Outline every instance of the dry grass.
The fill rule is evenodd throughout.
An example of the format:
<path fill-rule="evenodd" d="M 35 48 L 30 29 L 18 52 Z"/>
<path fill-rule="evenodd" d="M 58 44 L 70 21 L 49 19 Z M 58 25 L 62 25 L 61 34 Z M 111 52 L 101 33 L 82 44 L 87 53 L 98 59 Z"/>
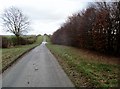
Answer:
<path fill-rule="evenodd" d="M 73 51 L 78 53 L 75 54 L 78 54 L 80 57 L 82 54 L 82 58 L 87 59 L 87 61 L 91 61 L 94 62 L 92 61 L 97 62 L 110 64 L 119 64 L 120 60 L 120 58 L 118 57 L 108 56 L 101 54 L 100 53 L 88 50 L 82 49 L 73 48 L 72 52 Z M 76 50 L 77 50 L 77 51 L 76 52 Z"/>
<path fill-rule="evenodd" d="M 118 62 L 119 58 L 112 57 L 108 57 L 101 54 L 96 54 L 98 53 L 92 52 L 87 50 L 79 49 L 72 47 L 65 46 L 59 45 L 48 44 L 47 46 L 51 51 L 57 58 L 59 62 L 62 66 L 63 68 L 66 72 L 77 88 L 78 87 L 83 87 L 81 86 L 90 87 L 101 87 L 105 88 L 112 87 L 117 87 L 118 85 L 118 70 L 120 66 L 119 67 Z"/>
<path fill-rule="evenodd" d="M 2 51 L 2 62 L 0 62 L 1 65 L 2 63 L 2 68 L 0 68 L 1 69 L 4 69 L 5 68 L 20 56 L 26 52 L 27 51 L 33 48 L 42 43 L 43 38 L 41 37 L 43 36 L 39 36 L 37 39 L 37 40 L 34 44 L 26 45 L 21 45 L 13 47 L 7 48 L 3 48 Z M 0 48 L 0 50 L 1 50 L 1 49 Z M 0 70 L 0 71 L 1 71 L 2 70 Z"/>

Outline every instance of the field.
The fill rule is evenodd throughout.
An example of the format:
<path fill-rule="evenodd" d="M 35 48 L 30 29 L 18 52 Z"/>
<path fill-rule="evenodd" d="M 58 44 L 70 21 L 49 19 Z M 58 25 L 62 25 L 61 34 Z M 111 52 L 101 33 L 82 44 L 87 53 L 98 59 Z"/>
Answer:
<path fill-rule="evenodd" d="M 118 58 L 108 57 L 103 56 L 95 54 L 96 53 L 91 53 L 88 51 L 71 47 L 59 45 L 47 44 L 47 46 L 50 50 L 56 57 L 61 65 L 72 81 L 75 85 L 77 87 L 84 87 L 82 86 L 89 87 L 100 87 L 104 88 L 113 87 L 117 87 L 118 85 L 118 70 L 120 67 L 118 64 Z"/>
<path fill-rule="evenodd" d="M 35 47 L 41 43 L 42 41 L 42 36 L 38 36 L 40 37 L 37 37 L 37 39 L 35 43 L 27 45 L 21 45 L 13 47 L 0 49 L 1 51 L 2 49 L 2 60 L 1 65 L 2 63 L 2 69 L 6 68 L 6 67 L 20 56 L 27 51 Z"/>

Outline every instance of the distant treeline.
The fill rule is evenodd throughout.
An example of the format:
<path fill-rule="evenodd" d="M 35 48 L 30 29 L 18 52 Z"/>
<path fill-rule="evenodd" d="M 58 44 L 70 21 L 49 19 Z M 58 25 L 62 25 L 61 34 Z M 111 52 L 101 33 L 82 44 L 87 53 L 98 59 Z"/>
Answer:
<path fill-rule="evenodd" d="M 33 44 L 35 41 L 36 43 L 37 36 L 33 35 L 29 36 L 21 36 L 18 38 L 15 36 L 0 36 L 2 38 L 2 42 L 1 45 L 2 43 L 2 48 L 6 48 L 11 47 L 18 45 L 22 45 Z"/>
<path fill-rule="evenodd" d="M 67 21 L 55 32 L 54 33 L 52 37 L 52 42 L 56 44 L 66 45 L 73 46 L 77 47 L 82 48 L 93 50 L 103 53 L 105 53 L 111 55 L 120 55 L 120 1 L 118 2 L 100 2 L 90 3 L 89 7 L 87 9 L 73 15 L 74 16 L 69 17 Z"/>

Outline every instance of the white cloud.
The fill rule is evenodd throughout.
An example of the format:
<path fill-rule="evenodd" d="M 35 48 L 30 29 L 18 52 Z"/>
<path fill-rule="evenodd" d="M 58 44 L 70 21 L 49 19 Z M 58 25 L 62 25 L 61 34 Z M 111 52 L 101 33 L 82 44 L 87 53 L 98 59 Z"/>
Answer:
<path fill-rule="evenodd" d="M 29 17 L 32 22 L 31 24 L 32 30 L 32 31 L 27 34 L 45 34 L 43 33 L 51 34 L 58 29 L 63 22 L 65 22 L 66 18 L 76 12 L 77 12 L 82 9 L 87 5 L 86 0 L 23 0 L 25 1 L 21 0 L 0 0 L 1 5 L 0 6 L 0 14 L 2 14 L 4 9 L 11 7 L 9 6 L 14 6 L 20 8 L 23 12 L 25 14 Z M 5 32 L 1 31 L 0 30 L 0 34 L 6 34 Z M 0 25 L 0 29 L 2 28 Z M 0 22 L 1 24 L 1 20 Z"/>

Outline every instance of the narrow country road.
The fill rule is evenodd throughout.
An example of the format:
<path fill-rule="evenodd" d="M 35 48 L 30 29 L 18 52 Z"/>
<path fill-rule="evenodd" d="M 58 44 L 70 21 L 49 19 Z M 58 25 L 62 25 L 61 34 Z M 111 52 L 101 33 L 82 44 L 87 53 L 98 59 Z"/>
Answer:
<path fill-rule="evenodd" d="M 47 48 L 45 45 L 45 37 L 44 40 L 42 44 L 34 49 L 30 52 L 25 55 L 13 66 L 3 73 L 2 78 L 2 87 L 74 87 L 74 86 L 70 80 L 60 66 L 55 58 Z"/>

